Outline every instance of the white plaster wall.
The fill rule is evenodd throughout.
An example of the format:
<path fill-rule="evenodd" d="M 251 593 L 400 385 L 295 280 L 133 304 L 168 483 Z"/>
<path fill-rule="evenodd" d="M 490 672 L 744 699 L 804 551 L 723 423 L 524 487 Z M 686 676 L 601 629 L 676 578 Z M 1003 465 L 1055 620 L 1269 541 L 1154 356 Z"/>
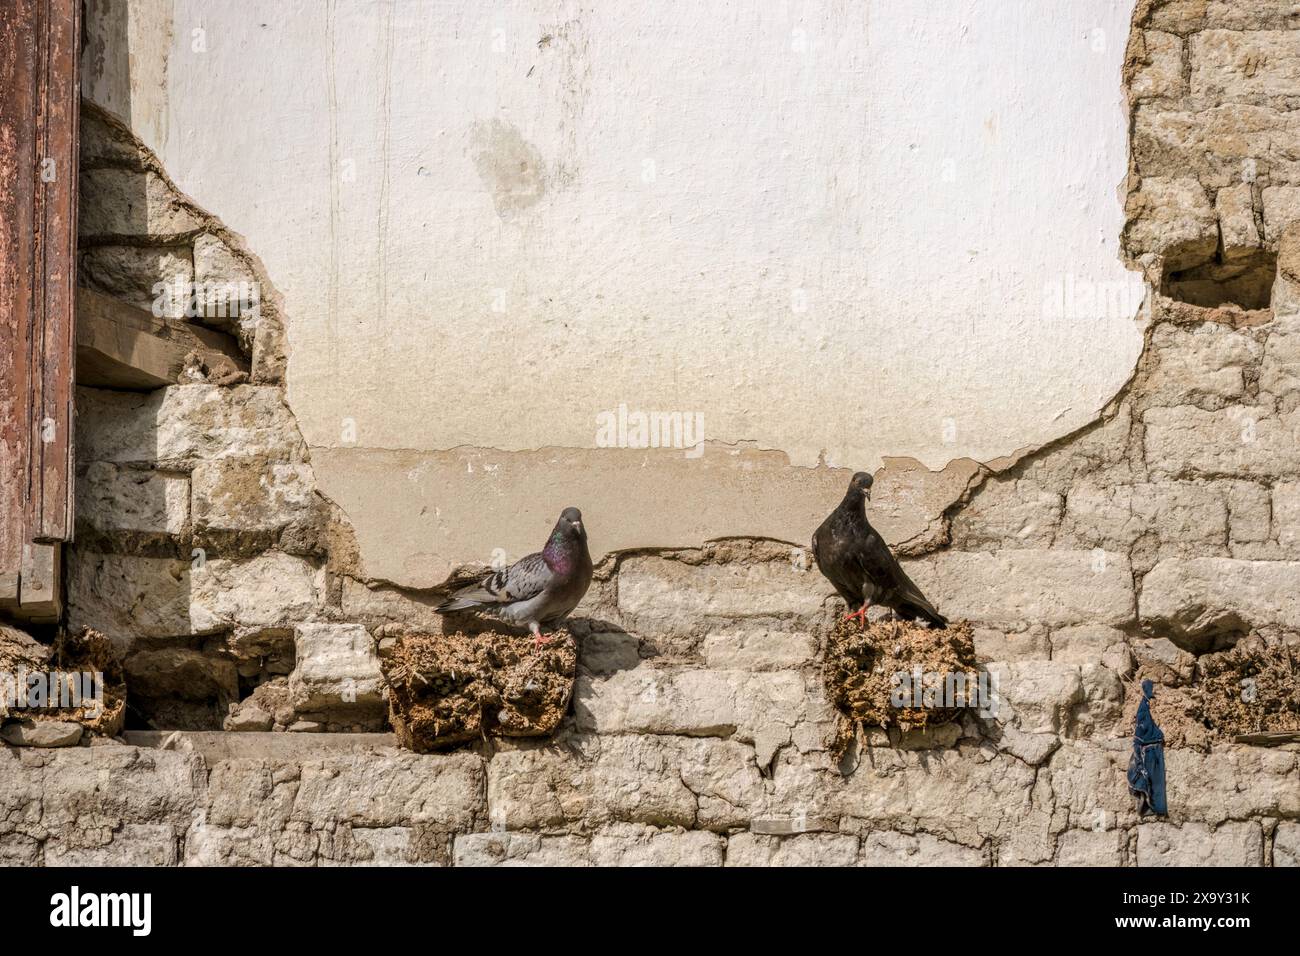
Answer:
<path fill-rule="evenodd" d="M 884 456 L 913 456 L 935 470 L 960 456 L 985 461 L 1052 439 L 1089 420 L 1129 376 L 1141 344 L 1136 295 L 1097 309 L 1086 294 L 1134 281 L 1117 259 L 1127 132 L 1119 77 L 1132 0 L 782 3 L 603 4 L 237 0 L 142 0 L 131 5 L 131 57 L 87 61 L 88 93 L 130 121 L 187 193 L 247 238 L 285 298 L 291 348 L 290 395 L 325 488 L 354 518 L 369 572 L 410 584 L 432 584 L 454 563 L 535 548 L 561 505 L 583 506 L 598 550 L 756 533 L 802 542 L 837 497 L 843 469 L 876 468 Z M 598 413 L 620 405 L 703 414 L 708 448 L 688 507 L 650 491 L 685 475 L 680 453 L 596 452 Z M 94 0 L 90 27 L 107 33 L 122 0 Z M 1044 307 L 1054 285 L 1077 290 L 1064 310 Z M 541 488 L 536 448 L 554 451 Z"/>

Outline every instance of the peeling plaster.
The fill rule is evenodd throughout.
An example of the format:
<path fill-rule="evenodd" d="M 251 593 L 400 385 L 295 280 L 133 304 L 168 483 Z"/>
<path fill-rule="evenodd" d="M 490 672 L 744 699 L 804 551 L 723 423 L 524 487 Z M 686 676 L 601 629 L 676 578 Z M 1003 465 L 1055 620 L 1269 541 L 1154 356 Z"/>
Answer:
<path fill-rule="evenodd" d="M 1132 373 L 1143 339 L 1133 312 L 1082 316 L 1044 306 L 1052 287 L 1129 281 L 1116 250 L 1122 215 L 1115 189 L 1126 171 L 1126 121 L 1120 74 L 1132 3 L 1081 2 L 1061 11 L 974 1 L 956 9 L 862 1 L 796 21 L 776 9 L 705 7 L 670 24 L 648 11 L 569 9 L 524 2 L 497 9 L 394 5 L 386 18 L 353 0 L 293 11 L 268 1 L 228 8 L 196 0 L 156 0 L 138 13 L 176 24 L 169 57 L 132 24 L 132 77 L 145 53 L 166 60 L 164 130 L 133 122 L 185 191 L 248 238 L 282 291 L 290 341 L 289 398 L 312 450 L 322 488 L 354 521 L 366 576 L 426 587 L 459 565 L 533 550 L 560 506 L 582 506 L 599 553 L 751 534 L 801 545 L 857 468 L 884 469 L 877 521 L 905 551 L 943 546 L 945 513 L 989 472 L 1090 423 Z M 596 416 L 619 405 L 704 414 L 707 445 L 699 461 L 676 451 L 596 448 Z M 113 65 L 100 55 L 87 64 L 93 90 L 113 89 Z M 190 24 L 202 23 L 211 42 L 200 61 L 190 48 Z M 326 65 L 330 83 L 302 83 Z"/>

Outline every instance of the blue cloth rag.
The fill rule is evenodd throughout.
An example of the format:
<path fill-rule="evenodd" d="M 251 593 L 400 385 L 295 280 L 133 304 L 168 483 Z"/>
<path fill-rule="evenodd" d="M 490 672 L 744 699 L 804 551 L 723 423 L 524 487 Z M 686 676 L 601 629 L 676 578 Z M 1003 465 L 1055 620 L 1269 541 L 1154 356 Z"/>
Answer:
<path fill-rule="evenodd" d="M 1167 811 L 1165 776 L 1164 737 L 1151 712 L 1150 702 L 1154 697 L 1153 683 L 1145 679 L 1142 684 L 1142 698 L 1137 711 L 1133 740 L 1133 749 L 1127 773 L 1128 787 L 1137 802 L 1139 815 L 1165 815 Z"/>

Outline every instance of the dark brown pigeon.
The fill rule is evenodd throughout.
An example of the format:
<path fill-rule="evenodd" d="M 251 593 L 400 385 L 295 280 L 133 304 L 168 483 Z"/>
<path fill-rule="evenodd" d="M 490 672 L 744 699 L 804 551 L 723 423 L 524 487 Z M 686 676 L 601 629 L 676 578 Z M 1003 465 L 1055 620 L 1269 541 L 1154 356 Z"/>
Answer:
<path fill-rule="evenodd" d="M 819 569 L 849 606 L 851 612 L 844 619 L 857 618 L 865 624 L 867 611 L 873 602 L 890 607 L 904 621 L 922 619 L 935 626 L 946 627 L 948 622 L 925 597 L 903 570 L 879 534 L 866 518 L 865 503 L 869 499 L 873 478 L 864 471 L 853 475 L 844 499 L 815 532 L 812 541 L 812 551 Z"/>
<path fill-rule="evenodd" d="M 551 639 L 541 637 L 541 625 L 557 622 L 567 616 L 584 597 L 592 581 L 593 567 L 580 511 L 571 507 L 563 511 L 542 551 L 528 555 L 506 568 L 492 573 L 478 583 L 453 593 L 449 600 L 433 609 L 441 614 L 473 610 L 489 614 L 510 624 L 527 625 L 534 637 L 536 648 Z"/>

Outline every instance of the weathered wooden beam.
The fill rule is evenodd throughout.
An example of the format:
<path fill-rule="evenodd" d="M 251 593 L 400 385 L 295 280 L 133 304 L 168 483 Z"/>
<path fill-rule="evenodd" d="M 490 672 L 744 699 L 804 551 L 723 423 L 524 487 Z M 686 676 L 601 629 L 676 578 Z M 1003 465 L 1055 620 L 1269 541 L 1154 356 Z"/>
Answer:
<path fill-rule="evenodd" d="M 35 58 L 38 107 L 34 115 L 36 186 L 33 274 L 32 355 L 27 540 L 47 542 L 72 539 L 73 473 L 74 358 L 79 126 L 80 0 L 39 0 L 35 5 Z"/>
<path fill-rule="evenodd" d="M 59 614 L 59 542 L 72 535 L 73 357 L 79 90 L 80 0 L 7 0 L 0 4 L 0 604 L 41 620 Z M 24 593 L 31 597 L 29 608 L 22 607 Z"/>
<path fill-rule="evenodd" d="M 23 544 L 28 540 L 26 524 L 29 446 L 33 228 L 36 180 L 33 116 L 36 108 L 33 26 L 36 11 L 33 0 L 0 5 L 0 575 L 16 575 L 20 570 Z"/>
<path fill-rule="evenodd" d="M 147 390 L 178 383 L 189 355 L 194 352 L 210 370 L 225 368 L 235 372 L 248 372 L 248 364 L 231 335 L 178 319 L 163 318 L 84 287 L 78 290 L 77 377 L 78 384 L 129 390 Z"/>
<path fill-rule="evenodd" d="M 1261 732 L 1234 736 L 1234 742 L 1259 746 L 1279 746 L 1294 743 L 1300 743 L 1300 731 L 1276 731 L 1272 732 Z"/>

